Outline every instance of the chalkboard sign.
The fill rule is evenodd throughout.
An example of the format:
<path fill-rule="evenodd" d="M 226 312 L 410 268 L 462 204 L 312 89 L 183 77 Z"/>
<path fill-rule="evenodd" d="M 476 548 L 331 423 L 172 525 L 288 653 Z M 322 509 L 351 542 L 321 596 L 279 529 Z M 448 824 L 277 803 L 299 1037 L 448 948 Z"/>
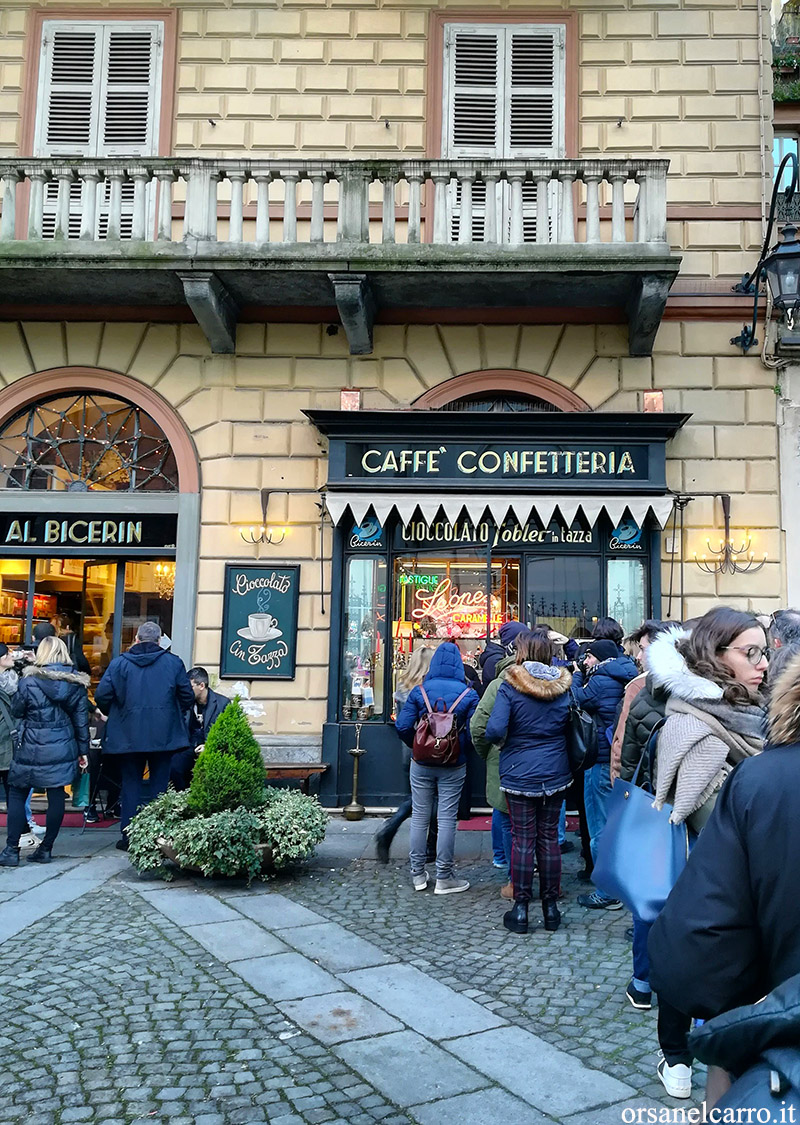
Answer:
<path fill-rule="evenodd" d="M 299 583 L 300 566 L 240 565 L 228 563 L 225 568 L 220 679 L 295 679 Z"/>

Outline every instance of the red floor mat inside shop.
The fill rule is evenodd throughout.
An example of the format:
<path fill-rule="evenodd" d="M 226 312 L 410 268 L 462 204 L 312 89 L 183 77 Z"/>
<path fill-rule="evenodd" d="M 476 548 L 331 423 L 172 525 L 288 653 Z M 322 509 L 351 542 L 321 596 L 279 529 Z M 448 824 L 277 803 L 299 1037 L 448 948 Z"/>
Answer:
<path fill-rule="evenodd" d="M 75 827 L 82 828 L 84 822 L 82 813 L 73 811 L 66 812 L 62 823 L 62 827 Z M 112 827 L 120 822 L 118 820 L 110 819 L 101 819 L 96 823 L 87 825 L 87 829 L 98 828 L 105 828 Z M 45 828 L 45 814 L 35 813 L 34 820 L 40 827 Z M 7 823 L 7 815 L 4 813 L 0 813 L 0 827 L 6 827 Z"/>
<path fill-rule="evenodd" d="M 468 831 L 472 830 L 481 831 L 489 831 L 491 828 L 491 816 L 481 816 L 477 817 L 473 817 L 468 820 L 458 820 L 458 831 Z"/>

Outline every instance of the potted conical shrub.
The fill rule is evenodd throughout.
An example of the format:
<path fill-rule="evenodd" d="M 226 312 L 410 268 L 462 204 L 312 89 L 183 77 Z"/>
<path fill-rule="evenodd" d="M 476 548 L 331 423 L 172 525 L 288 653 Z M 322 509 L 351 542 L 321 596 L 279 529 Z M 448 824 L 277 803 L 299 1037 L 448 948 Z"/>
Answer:
<path fill-rule="evenodd" d="M 212 726 L 194 768 L 190 788 L 182 793 L 171 788 L 136 815 L 128 827 L 129 857 L 138 871 L 158 871 L 170 878 L 170 864 L 209 876 L 238 876 L 253 880 L 308 858 L 325 835 L 327 816 L 316 799 L 293 790 L 266 787 L 262 754 L 237 697 L 227 706 Z"/>

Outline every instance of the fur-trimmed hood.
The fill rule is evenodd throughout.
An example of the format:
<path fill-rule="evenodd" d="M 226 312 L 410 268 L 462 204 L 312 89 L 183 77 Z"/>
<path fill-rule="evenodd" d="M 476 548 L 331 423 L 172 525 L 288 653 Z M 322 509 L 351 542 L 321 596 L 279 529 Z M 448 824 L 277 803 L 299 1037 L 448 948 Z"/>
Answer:
<path fill-rule="evenodd" d="M 675 646 L 680 642 L 689 638 L 690 632 L 679 626 L 675 626 L 657 635 L 647 650 L 647 670 L 655 687 L 663 690 L 666 694 L 691 703 L 701 700 L 718 701 L 723 698 L 723 688 L 712 681 L 698 675 L 690 670 L 684 658 Z"/>
<path fill-rule="evenodd" d="M 772 687 L 768 713 L 768 743 L 772 745 L 787 745 L 800 742 L 800 655 L 791 659 Z"/>
<path fill-rule="evenodd" d="M 78 672 L 72 667 L 64 664 L 52 664 L 43 666 L 31 665 L 25 668 L 22 674 L 23 678 L 36 677 L 51 681 L 61 681 L 82 686 L 88 689 L 91 683 L 90 676 L 84 673 Z"/>
<path fill-rule="evenodd" d="M 558 668 L 559 674 L 557 678 L 547 679 L 538 677 L 530 673 L 523 664 L 514 664 L 504 672 L 505 681 L 513 688 L 522 693 L 543 701 L 554 699 L 568 691 L 572 682 L 572 673 L 565 667 Z"/>

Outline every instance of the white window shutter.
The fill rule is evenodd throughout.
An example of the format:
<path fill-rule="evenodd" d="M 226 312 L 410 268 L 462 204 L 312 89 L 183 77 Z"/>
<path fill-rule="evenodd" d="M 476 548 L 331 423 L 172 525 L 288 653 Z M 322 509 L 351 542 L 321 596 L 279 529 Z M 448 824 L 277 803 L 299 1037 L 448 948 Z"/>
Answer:
<path fill-rule="evenodd" d="M 36 156 L 95 156 L 94 146 L 97 130 L 99 67 L 101 48 L 100 29 L 97 24 L 70 24 L 46 20 L 42 38 L 35 152 Z"/>
<path fill-rule="evenodd" d="M 158 103 L 160 87 L 160 25 L 112 23 L 106 27 L 103 46 L 103 85 L 98 124 L 97 155 L 107 156 L 152 155 L 157 152 L 158 132 Z"/>
<path fill-rule="evenodd" d="M 45 20 L 43 28 L 37 112 L 35 152 L 38 157 L 130 157 L 155 155 L 158 149 L 163 33 L 163 23 L 152 21 Z M 44 186 L 43 237 L 54 236 L 58 183 L 50 182 Z M 121 237 L 131 237 L 133 205 L 133 182 L 127 181 L 122 184 Z M 75 181 L 70 190 L 69 237 L 78 237 L 81 224 L 81 184 Z M 96 237 L 104 239 L 107 227 L 110 185 L 107 180 L 100 184 Z M 148 211 L 152 212 L 154 197 L 151 184 L 148 188 Z"/>
<path fill-rule="evenodd" d="M 510 158 L 534 156 L 556 158 L 564 156 L 564 28 L 542 26 L 509 31 L 505 102 L 507 109 L 505 121 L 504 155 Z"/>
<path fill-rule="evenodd" d="M 445 47 L 443 123 L 443 156 L 456 158 L 493 159 L 502 155 L 502 95 L 504 87 L 504 29 L 485 25 L 467 25 L 451 24 L 446 27 Z"/>

